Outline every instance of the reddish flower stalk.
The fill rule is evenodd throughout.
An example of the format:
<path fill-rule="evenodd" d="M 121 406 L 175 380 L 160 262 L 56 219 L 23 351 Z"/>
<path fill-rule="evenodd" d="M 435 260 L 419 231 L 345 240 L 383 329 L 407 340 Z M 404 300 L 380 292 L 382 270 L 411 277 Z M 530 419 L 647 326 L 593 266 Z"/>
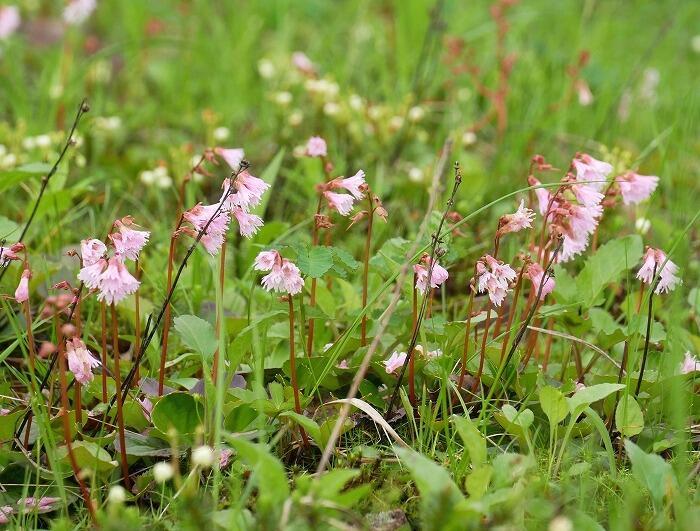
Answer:
<path fill-rule="evenodd" d="M 107 336 L 106 309 L 106 304 L 103 300 L 100 304 L 101 324 L 101 360 L 102 366 L 101 371 L 102 393 L 102 402 L 106 404 L 108 399 L 107 380 Z"/>
<path fill-rule="evenodd" d="M 367 304 L 368 296 L 368 285 L 369 263 L 371 248 L 371 242 L 373 225 L 374 211 L 374 203 L 371 192 L 368 188 L 367 192 L 368 208 L 368 221 L 364 253 L 363 286 L 362 297 L 362 307 L 365 308 Z M 366 346 L 367 313 L 365 313 L 362 318 L 361 327 L 361 346 Z"/>
<path fill-rule="evenodd" d="M 297 379 L 295 343 L 294 316 L 293 295 L 288 294 L 289 313 L 290 355 L 290 363 L 291 383 L 293 388 L 294 396 L 295 410 L 297 414 L 302 414 L 299 395 L 299 391 Z M 304 447 L 309 447 L 309 441 L 304 429 L 300 425 L 299 429 L 303 440 Z"/>
<path fill-rule="evenodd" d="M 76 422 L 78 426 L 82 426 L 82 384 L 76 379 L 74 382 L 74 404 L 76 416 Z M 81 303 L 80 297 L 76 302 L 75 314 L 76 332 L 76 337 L 80 338 L 82 335 Z"/>
<path fill-rule="evenodd" d="M 522 283 L 522 279 L 527 265 L 527 260 L 520 269 L 514 290 L 514 293 L 510 309 L 504 338 L 503 338 L 500 356 L 500 361 L 503 362 L 506 350 L 510 337 L 512 325 L 517 307 L 517 303 Z"/>
<path fill-rule="evenodd" d="M 114 364 L 114 374 L 117 409 L 118 436 L 120 445 L 121 463 L 124 485 L 127 490 L 130 490 L 131 484 L 129 474 L 127 457 L 123 413 L 123 405 L 121 384 L 120 361 L 120 355 L 118 343 L 118 334 L 116 304 L 111 304 L 112 337 Z"/>
<path fill-rule="evenodd" d="M 409 398 L 411 404 L 415 407 L 416 406 L 415 381 L 415 357 L 413 354 L 416 350 L 412 349 L 407 353 L 409 357 L 408 376 Z M 417 274 L 414 272 L 412 307 L 412 334 L 416 334 L 416 329 L 418 318 L 418 291 L 416 287 L 417 279 Z"/>
<path fill-rule="evenodd" d="M 35 361 L 36 359 L 36 345 L 32 328 L 33 326 L 29 298 L 22 303 L 22 307 L 25 315 L 27 330 L 27 337 L 29 353 L 30 376 L 31 380 L 30 388 L 34 388 Z M 27 449 L 29 445 L 29 438 L 33 417 L 30 408 L 27 424 L 25 431 L 24 445 Z"/>
<path fill-rule="evenodd" d="M 168 342 L 171 319 L 171 302 L 168 300 L 165 310 L 163 328 L 159 374 L 158 395 L 162 397 L 164 386 L 165 368 L 167 357 Z M 167 281 L 166 293 L 170 293 L 172 286 L 172 280 L 175 250 L 178 234 L 178 230 L 182 223 L 182 215 L 175 229 L 171 236 L 168 260 Z"/>
<path fill-rule="evenodd" d="M 319 239 L 319 228 L 317 220 L 322 208 L 323 193 L 319 191 L 319 196 L 317 208 L 314 218 L 312 233 L 312 246 L 317 246 Z M 308 321 L 307 349 L 307 356 L 310 357 L 312 356 L 315 320 L 311 317 Z M 309 305 L 314 308 L 316 304 L 316 297 L 317 279 L 312 277 L 311 281 Z"/>
<path fill-rule="evenodd" d="M 479 362 L 479 367 L 472 386 L 472 393 L 476 393 L 483 373 L 483 369 L 485 361 L 486 349 L 486 343 L 489 335 L 489 331 L 491 320 L 491 310 L 494 306 L 489 299 L 486 306 L 487 313 L 484 330 L 482 335 L 482 339 Z"/>
<path fill-rule="evenodd" d="M 74 476 L 79 486 L 83 500 L 88 510 L 94 525 L 97 526 L 97 518 L 90 494 L 81 478 L 81 472 L 73 451 L 72 445 L 70 423 L 70 410 L 68 400 L 68 396 L 66 370 L 65 341 L 56 317 L 58 346 L 59 352 L 59 371 L 61 391 L 62 413 L 62 419 L 66 449 Z"/>
<path fill-rule="evenodd" d="M 474 296 L 475 289 L 472 282 L 470 280 L 469 287 L 469 300 L 467 308 L 467 312 L 465 328 L 465 335 L 461 360 L 461 367 L 458 385 L 458 389 L 462 389 L 467 369 L 467 359 L 470 335 Z"/>

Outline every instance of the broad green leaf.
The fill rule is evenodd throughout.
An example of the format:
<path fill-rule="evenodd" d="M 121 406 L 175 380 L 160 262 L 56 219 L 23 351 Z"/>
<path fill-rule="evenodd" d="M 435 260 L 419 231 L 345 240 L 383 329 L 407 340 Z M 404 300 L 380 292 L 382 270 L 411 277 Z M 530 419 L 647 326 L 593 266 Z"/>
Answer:
<path fill-rule="evenodd" d="M 175 328 L 184 344 L 195 351 L 199 353 L 206 359 L 211 358 L 216 350 L 218 344 L 215 332 L 213 327 L 209 322 L 194 315 L 183 315 L 175 318 L 173 322 Z"/>
<path fill-rule="evenodd" d="M 25 414 L 25 410 L 18 410 L 13 413 L 5 415 L 0 415 L 0 443 L 13 440 L 15 429 L 18 427 L 19 421 Z"/>
<path fill-rule="evenodd" d="M 583 269 L 576 279 L 578 293 L 582 300 L 584 307 L 592 306 L 604 288 L 609 284 L 618 280 L 620 276 L 624 271 L 637 265 L 642 255 L 642 241 L 640 235 L 632 235 L 609 241 L 598 249 L 596 253 L 589 257 Z"/>
<path fill-rule="evenodd" d="M 474 467 L 486 464 L 487 450 L 486 440 L 469 417 L 453 415 L 451 418 L 459 435 L 460 435 L 468 452 L 471 462 Z"/>
<path fill-rule="evenodd" d="M 421 527 L 427 530 L 460 529 L 456 519 L 455 507 L 464 499 L 462 494 L 446 469 L 421 454 L 410 449 L 396 447 L 394 449 L 404 466 L 408 468 L 421 496 Z"/>
<path fill-rule="evenodd" d="M 116 460 L 113 460 L 109 452 L 94 443 L 86 441 L 74 441 L 72 444 L 72 451 L 79 468 L 82 470 L 87 469 L 94 470 L 98 472 L 108 472 L 115 468 L 118 464 Z M 67 447 L 63 446 L 57 449 L 57 455 L 64 465 L 70 466 L 70 460 Z"/>
<path fill-rule="evenodd" d="M 474 468 L 474 470 L 467 476 L 465 484 L 466 489 L 470 496 L 475 499 L 481 499 L 487 492 L 493 472 L 493 466 L 483 464 Z"/>
<path fill-rule="evenodd" d="M 47 174 L 51 170 L 51 165 L 46 163 L 31 163 L 6 171 L 0 172 L 0 191 L 3 191 L 30 179 L 36 179 Z"/>
<path fill-rule="evenodd" d="M 189 435 L 194 433 L 198 426 L 202 425 L 204 421 L 204 406 L 193 395 L 183 392 L 174 392 L 162 397 L 154 407 L 151 414 L 152 421 L 155 427 L 163 433 L 167 434 L 170 429 L 175 429 L 179 435 Z"/>
<path fill-rule="evenodd" d="M 297 264 L 302 273 L 307 276 L 313 278 L 321 278 L 333 265 L 333 253 L 330 248 L 322 246 L 316 246 L 312 247 L 298 247 Z"/>
<path fill-rule="evenodd" d="M 256 444 L 243 439 L 229 437 L 229 442 L 237 451 L 239 455 L 250 467 L 253 473 L 250 480 L 257 486 L 258 493 L 257 504 L 257 515 L 267 515 L 267 520 L 278 522 L 276 515 L 278 515 L 290 493 L 287 476 L 283 465 L 265 446 Z"/>
<path fill-rule="evenodd" d="M 233 433 L 242 432 L 246 430 L 258 416 L 258 413 L 251 407 L 245 404 L 240 404 L 228 413 L 225 420 L 225 429 Z"/>
<path fill-rule="evenodd" d="M 615 392 L 624 388 L 624 384 L 601 383 L 596 385 L 589 386 L 577 392 L 571 397 L 566 399 L 569 405 L 569 410 L 573 415 L 578 416 L 582 411 L 586 407 L 606 397 Z"/>
<path fill-rule="evenodd" d="M 524 409 L 523 411 L 519 411 L 509 404 L 503 405 L 502 411 L 505 417 L 509 422 L 527 430 L 534 420 L 534 413 L 529 409 Z"/>
<path fill-rule="evenodd" d="M 677 483 L 671 465 L 661 457 L 655 454 L 647 454 L 629 439 L 625 439 L 624 444 L 632 466 L 632 473 L 650 492 L 656 510 L 660 510 L 663 506 L 663 502 L 664 496 L 672 494 L 677 487 Z"/>
<path fill-rule="evenodd" d="M 591 323 L 594 332 L 603 334 L 609 336 L 614 334 L 617 332 L 623 332 L 624 330 L 623 326 L 615 322 L 615 321 L 611 314 L 605 310 L 598 308 L 591 308 L 589 311 L 589 316 Z"/>
<path fill-rule="evenodd" d="M 320 445 L 320 427 L 314 420 L 293 411 L 287 411 L 280 414 L 280 417 L 288 418 L 304 429 L 313 439 L 319 447 Z"/>
<path fill-rule="evenodd" d="M 542 410 L 547 416 L 551 425 L 553 426 L 561 422 L 569 414 L 569 408 L 566 399 L 561 391 L 551 386 L 546 386 L 539 390 L 539 399 Z"/>
<path fill-rule="evenodd" d="M 626 437 L 631 437 L 640 433 L 644 427 L 644 420 L 642 411 L 638 403 L 631 395 L 626 394 L 621 397 L 615 412 L 615 424 L 619 432 Z"/>

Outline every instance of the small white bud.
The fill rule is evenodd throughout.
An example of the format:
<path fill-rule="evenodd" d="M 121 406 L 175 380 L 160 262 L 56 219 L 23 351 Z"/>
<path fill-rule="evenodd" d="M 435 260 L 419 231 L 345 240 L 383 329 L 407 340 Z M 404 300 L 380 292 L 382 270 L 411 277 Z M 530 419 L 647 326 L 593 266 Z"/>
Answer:
<path fill-rule="evenodd" d="M 221 126 L 214 129 L 213 136 L 216 141 L 223 141 L 229 138 L 230 134 L 230 130 L 226 127 Z M 199 156 L 195 158 L 198 159 L 194 161 L 193 166 L 199 160 Z"/>
<path fill-rule="evenodd" d="M 476 134 L 472 131 L 467 131 L 463 134 L 462 138 L 462 142 L 464 146 L 470 146 L 474 144 L 477 140 L 477 138 Z"/>
<path fill-rule="evenodd" d="M 303 113 L 299 110 L 295 110 L 289 115 L 288 119 L 288 123 L 293 127 L 295 127 L 301 124 L 303 120 Z"/>
<path fill-rule="evenodd" d="M 154 479 L 157 483 L 162 484 L 170 480 L 174 475 L 174 470 L 170 462 L 161 461 L 154 465 L 153 470 Z"/>
<path fill-rule="evenodd" d="M 700 35 L 696 35 L 692 37 L 691 42 L 691 47 L 694 52 L 700 54 Z"/>
<path fill-rule="evenodd" d="M 287 91 L 281 91 L 274 94 L 274 100 L 278 105 L 282 106 L 286 106 L 290 104 L 293 98 L 291 93 Z"/>
<path fill-rule="evenodd" d="M 328 116 L 333 116 L 338 114 L 340 110 L 340 106 L 337 103 L 333 102 L 329 102 L 324 105 L 323 109 L 324 113 Z"/>
<path fill-rule="evenodd" d="M 562 515 L 561 515 L 552 519 L 549 524 L 548 529 L 550 531 L 573 531 L 573 525 L 570 519 Z"/>
<path fill-rule="evenodd" d="M 258 71 L 261 76 L 265 79 L 269 79 L 273 77 L 276 73 L 276 69 L 274 65 L 270 60 L 266 59 L 261 59 L 258 63 Z"/>
<path fill-rule="evenodd" d="M 215 458 L 214 452 L 211 447 L 204 445 L 193 449 L 191 459 L 193 465 L 198 466 L 202 468 L 210 468 L 214 464 Z"/>
<path fill-rule="evenodd" d="M 425 112 L 423 108 L 419 106 L 414 106 L 409 110 L 408 117 L 410 121 L 415 122 L 421 121 L 425 114 Z"/>
<path fill-rule="evenodd" d="M 638 217 L 635 222 L 635 227 L 638 232 L 643 235 L 647 233 L 651 227 L 651 223 L 649 219 L 642 217 Z"/>
<path fill-rule="evenodd" d="M 111 487 L 108 493 L 108 500 L 110 504 L 121 504 L 125 502 L 127 497 L 127 492 L 121 485 L 116 485 Z"/>
<path fill-rule="evenodd" d="M 51 146 L 51 138 L 50 136 L 46 134 L 41 134 L 43 135 L 38 135 L 34 140 L 37 147 L 42 148 L 47 148 Z"/>

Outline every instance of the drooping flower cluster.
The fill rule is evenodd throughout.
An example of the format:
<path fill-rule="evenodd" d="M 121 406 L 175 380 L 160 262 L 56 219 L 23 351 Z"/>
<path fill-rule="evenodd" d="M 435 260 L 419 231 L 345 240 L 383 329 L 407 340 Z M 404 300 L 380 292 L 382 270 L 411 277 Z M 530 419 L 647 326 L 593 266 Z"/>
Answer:
<path fill-rule="evenodd" d="M 21 24 L 21 18 L 19 8 L 14 5 L 9 5 L 5 6 L 0 6 L 0 40 L 4 40 L 8 38 L 18 29 Z"/>
<path fill-rule="evenodd" d="M 446 269 L 441 266 L 436 260 L 432 265 L 432 271 L 430 271 L 431 259 L 428 254 L 424 254 L 420 259 L 420 263 L 414 265 L 414 270 L 416 281 L 415 287 L 421 294 L 425 294 L 428 290 L 428 277 L 430 272 L 430 288 L 436 288 L 443 284 L 448 279 L 449 275 Z"/>
<path fill-rule="evenodd" d="M 535 189 L 539 210 L 549 224 L 552 232 L 563 237 L 562 251 L 557 258 L 560 262 L 567 261 L 586 250 L 591 236 L 596 230 L 603 212 L 603 205 L 614 205 L 615 197 L 620 196 L 624 205 L 636 204 L 648 198 L 658 185 L 659 177 L 645 176 L 629 171 L 608 182 L 608 177 L 612 172 L 613 168 L 609 163 L 598 160 L 587 154 L 577 154 L 571 164 L 571 170 L 562 180 L 558 191 L 554 195 L 544 188 Z M 529 185 L 538 186 L 542 183 L 531 174 L 528 179 Z"/>
<path fill-rule="evenodd" d="M 359 170 L 356 174 L 351 177 L 345 178 L 336 178 L 323 185 L 323 194 L 328 203 L 329 208 L 337 211 L 340 215 L 345 216 L 349 215 L 356 201 L 363 199 L 366 186 L 364 170 Z M 350 193 L 337 193 L 330 190 L 341 189 L 345 190 Z"/>
<path fill-rule="evenodd" d="M 482 293 L 487 292 L 490 300 L 497 307 L 501 305 L 507 293 L 510 288 L 510 284 L 517 276 L 516 272 L 508 265 L 496 259 L 489 255 L 485 255 L 476 263 L 476 285 L 478 293 Z"/>
<path fill-rule="evenodd" d="M 98 239 L 90 239 L 81 241 L 81 251 L 82 267 L 77 278 L 89 289 L 98 290 L 98 300 L 111 304 L 116 304 L 137 290 L 140 283 L 128 270 L 125 265 L 125 260 L 136 260 L 150 237 L 150 232 L 133 229 L 134 224 L 133 218 L 127 216 L 113 223 L 118 232 L 109 233 L 109 239 L 114 249 L 114 253 L 112 257 L 107 256 L 108 249 L 104 242 Z"/>
<path fill-rule="evenodd" d="M 239 224 L 239 233 L 246 238 L 251 238 L 264 224 L 261 217 L 250 213 L 250 209 L 254 208 L 260 204 L 263 194 L 271 187 L 261 179 L 250 174 L 246 166 L 242 166 L 244 154 L 243 149 L 237 148 L 228 149 L 217 147 L 212 151 L 224 160 L 235 173 L 235 176 L 225 179 L 222 185 L 224 191 L 219 203 L 210 205 L 198 204 L 183 214 L 184 219 L 192 225 L 193 229 L 187 228 L 182 230 L 195 239 L 199 233 L 203 232 L 200 242 L 210 254 L 217 255 L 225 240 L 232 215 Z"/>
<path fill-rule="evenodd" d="M 682 281 L 677 276 L 678 268 L 676 264 L 667 258 L 666 254 L 659 249 L 647 247 L 643 260 L 643 263 L 636 276 L 643 282 L 650 285 L 653 281 L 655 274 L 659 276 L 658 284 L 655 290 L 656 294 L 666 293 L 672 291 Z"/>
<path fill-rule="evenodd" d="M 298 268 L 294 263 L 280 255 L 278 251 L 274 250 L 260 252 L 257 256 L 254 263 L 254 269 L 265 272 L 270 271 L 267 275 L 262 278 L 261 283 L 267 291 L 285 292 L 291 295 L 299 294 L 303 289 L 304 283 Z"/>
<path fill-rule="evenodd" d="M 93 380 L 93 376 L 92 369 L 100 365 L 100 363 L 91 353 L 87 348 L 83 341 L 76 337 L 66 340 L 66 357 L 68 361 L 68 366 L 70 370 L 74 375 L 76 380 L 82 384 L 86 384 Z"/>
<path fill-rule="evenodd" d="M 535 213 L 524 206 L 524 201 L 521 200 L 518 209 L 515 213 L 502 216 L 499 220 L 499 227 L 497 233 L 497 238 L 505 234 L 518 232 L 524 229 L 532 227 L 532 222 L 535 217 Z"/>

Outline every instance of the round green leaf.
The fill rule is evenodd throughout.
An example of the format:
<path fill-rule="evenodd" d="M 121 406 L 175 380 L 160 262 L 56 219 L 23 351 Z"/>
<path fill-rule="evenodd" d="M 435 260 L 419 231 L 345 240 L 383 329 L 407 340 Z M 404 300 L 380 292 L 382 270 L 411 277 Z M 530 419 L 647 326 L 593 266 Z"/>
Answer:
<path fill-rule="evenodd" d="M 557 389 L 547 385 L 540 390 L 539 395 L 540 404 L 543 411 L 547 416 L 551 425 L 555 425 L 562 421 L 569 414 L 569 407 L 563 394 Z"/>
<path fill-rule="evenodd" d="M 193 396 L 184 392 L 176 392 L 164 396 L 154 407 L 151 414 L 151 418 L 155 427 L 163 433 L 167 433 L 171 428 L 176 430 L 177 434 L 184 435 L 193 434 L 197 428 L 203 423 L 204 411 L 203 405 Z"/>

